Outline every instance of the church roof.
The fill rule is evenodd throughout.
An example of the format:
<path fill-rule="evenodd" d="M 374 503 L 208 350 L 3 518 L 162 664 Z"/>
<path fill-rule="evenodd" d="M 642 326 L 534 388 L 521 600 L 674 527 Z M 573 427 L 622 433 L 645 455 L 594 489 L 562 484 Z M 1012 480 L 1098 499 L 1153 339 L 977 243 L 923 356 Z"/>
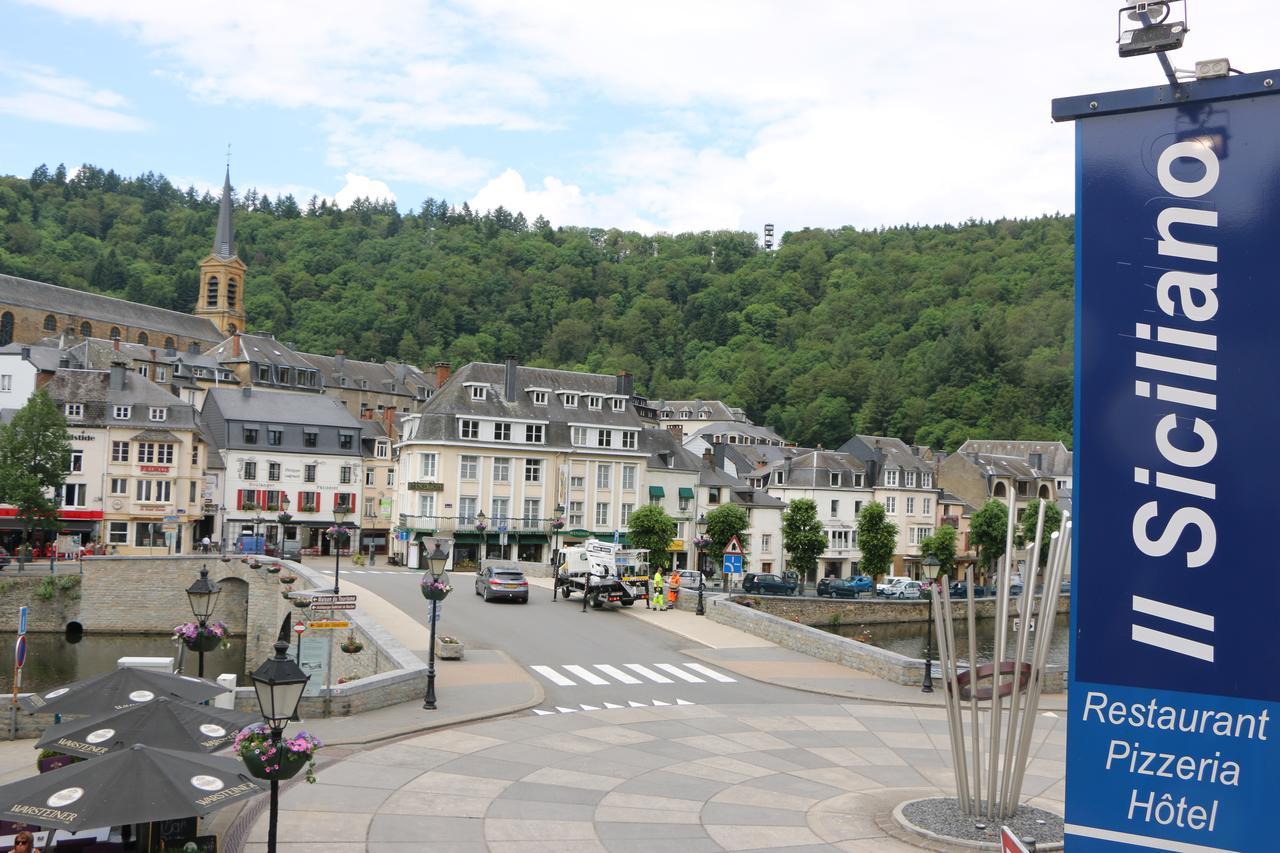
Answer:
<path fill-rule="evenodd" d="M 228 260 L 236 256 L 234 241 L 234 231 L 232 217 L 232 209 L 231 188 L 228 166 L 224 182 L 218 215 L 217 228 L 212 251 L 215 256 L 224 260 Z"/>
<path fill-rule="evenodd" d="M 6 304 L 81 318 L 92 321 L 157 332 L 165 332 L 207 343 L 217 343 L 225 337 L 212 322 L 207 319 L 184 313 L 8 275 L 0 274 L 0 298 Z"/>

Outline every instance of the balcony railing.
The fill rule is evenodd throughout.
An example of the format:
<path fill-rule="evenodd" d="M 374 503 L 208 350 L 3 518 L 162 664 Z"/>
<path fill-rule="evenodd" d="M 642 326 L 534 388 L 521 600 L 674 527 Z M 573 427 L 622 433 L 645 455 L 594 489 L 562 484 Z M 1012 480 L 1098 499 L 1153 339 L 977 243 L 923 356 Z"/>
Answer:
<path fill-rule="evenodd" d="M 478 519 L 474 516 L 401 515 L 401 526 L 409 529 L 451 532 L 478 533 L 483 532 L 477 527 Z M 505 531 L 510 533 L 525 532 L 551 533 L 553 518 L 517 518 L 495 519 L 490 518 L 485 521 L 484 533 L 497 534 Z"/>

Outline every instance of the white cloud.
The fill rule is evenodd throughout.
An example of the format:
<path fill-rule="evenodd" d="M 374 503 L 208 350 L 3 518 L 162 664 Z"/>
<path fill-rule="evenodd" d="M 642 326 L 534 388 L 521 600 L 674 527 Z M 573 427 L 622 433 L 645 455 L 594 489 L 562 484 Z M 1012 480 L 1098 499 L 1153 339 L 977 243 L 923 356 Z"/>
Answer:
<path fill-rule="evenodd" d="M 365 173 L 375 173 L 388 180 L 405 180 L 450 190 L 473 187 L 491 173 L 492 164 L 486 160 L 468 156 L 456 148 L 434 149 L 404 138 L 386 138 L 359 130 L 347 124 L 335 122 L 328 136 L 327 164 L 335 167 Z"/>
<path fill-rule="evenodd" d="M 0 95 L 0 113 L 31 120 L 108 131 L 139 131 L 147 126 L 143 120 L 122 111 L 129 103 L 121 94 L 105 89 L 95 89 L 85 81 L 59 74 L 55 69 L 40 65 L 0 63 L 0 80 L 7 78 L 10 82 L 5 86 L 12 94 Z"/>
<path fill-rule="evenodd" d="M 361 175 L 348 173 L 345 177 L 346 184 L 335 194 L 334 201 L 343 209 L 349 207 L 355 200 L 367 198 L 373 201 L 385 200 L 393 202 L 397 200 L 391 190 L 384 182 Z"/>
<path fill-rule="evenodd" d="M 589 224 L 594 212 L 594 204 L 584 197 L 579 187 L 565 184 L 554 177 L 544 178 L 541 189 L 529 189 L 521 175 L 513 169 L 508 169 L 484 185 L 469 201 L 471 208 L 481 212 L 495 209 L 501 206 L 514 213 L 522 212 L 530 222 L 541 214 L 554 224 Z"/>

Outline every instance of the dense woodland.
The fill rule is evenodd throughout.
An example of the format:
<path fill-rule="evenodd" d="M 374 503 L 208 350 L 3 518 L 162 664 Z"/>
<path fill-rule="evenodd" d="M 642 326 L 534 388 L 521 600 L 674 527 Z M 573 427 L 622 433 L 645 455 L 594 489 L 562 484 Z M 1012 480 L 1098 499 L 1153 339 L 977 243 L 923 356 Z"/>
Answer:
<path fill-rule="evenodd" d="M 971 437 L 1072 440 L 1073 219 L 1066 216 L 861 231 L 809 229 L 785 234 L 779 249 L 763 251 L 753 233 L 727 231 L 651 236 L 609 229 L 560 227 L 501 209 L 483 213 L 430 198 L 403 216 L 392 204 L 362 202 L 342 210 L 316 199 L 269 198 L 252 189 L 237 195 L 237 253 L 248 265 L 245 298 L 250 330 L 265 330 L 305 351 L 414 362 L 496 360 L 511 353 L 531 365 L 635 374 L 639 391 L 655 399 L 722 399 L 802 445 L 837 446 L 855 432 L 887 434 L 949 450 Z M 196 300 L 199 261 L 210 252 L 218 201 L 150 173 L 131 179 L 87 165 L 74 172 L 41 166 L 28 178 L 0 177 L 0 272 L 190 312 Z"/>

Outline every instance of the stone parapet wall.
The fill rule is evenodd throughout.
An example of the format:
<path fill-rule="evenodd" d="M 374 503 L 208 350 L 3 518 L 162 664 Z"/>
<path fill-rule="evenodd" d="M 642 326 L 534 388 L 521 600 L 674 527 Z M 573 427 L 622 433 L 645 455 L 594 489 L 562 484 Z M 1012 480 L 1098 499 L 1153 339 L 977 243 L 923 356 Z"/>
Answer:
<path fill-rule="evenodd" d="M 877 598 L 869 596 L 857 599 L 813 598 L 733 594 L 733 600 L 751 599 L 755 608 L 787 620 L 798 621 L 807 625 L 856 625 L 904 622 L 927 622 L 930 605 L 927 600 L 904 600 Z M 996 618 L 996 598 L 990 597 L 975 600 L 975 618 Z M 951 601 L 953 619 L 967 619 L 967 600 L 954 597 Z M 1059 596 L 1057 614 L 1064 614 L 1070 611 L 1070 597 Z M 1016 618 L 1018 614 L 1016 602 L 1010 609 L 1009 619 Z M 691 597 L 696 601 L 696 591 Z"/>
<path fill-rule="evenodd" d="M 707 617 L 716 622 L 733 627 L 781 646 L 819 659 L 834 662 L 897 684 L 912 686 L 922 683 L 924 659 L 911 658 L 808 626 L 756 608 L 744 606 L 724 597 L 705 600 Z M 1044 693 L 1061 693 L 1065 688 L 1065 671 L 1058 667 L 1050 667 L 1046 673 Z"/>
<path fill-rule="evenodd" d="M 509 568 L 523 572 L 528 577 L 549 578 L 554 576 L 554 571 L 549 563 L 493 559 L 487 558 L 481 561 L 481 567 Z"/>

